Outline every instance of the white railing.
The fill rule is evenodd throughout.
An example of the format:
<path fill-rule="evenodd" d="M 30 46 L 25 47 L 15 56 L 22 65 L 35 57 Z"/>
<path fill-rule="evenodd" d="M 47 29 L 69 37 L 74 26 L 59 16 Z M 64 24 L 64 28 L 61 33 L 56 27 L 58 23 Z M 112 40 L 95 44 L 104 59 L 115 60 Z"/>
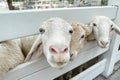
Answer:
<path fill-rule="evenodd" d="M 91 80 L 100 74 L 102 74 L 107 77 L 108 76 L 112 73 L 113 69 L 115 63 L 120 60 L 120 54 L 118 54 L 118 47 L 119 45 L 117 41 L 119 40 L 119 37 L 115 35 L 111 41 L 110 48 L 105 48 L 105 49 L 98 47 L 95 41 L 92 41 L 88 43 L 75 60 L 71 62 L 64 68 L 60 70 L 50 67 L 46 60 L 42 59 L 41 60 L 37 60 L 33 62 L 23 63 L 25 64 L 20 65 L 6 74 L 7 75 L 2 78 L 4 80 L 51 80 L 67 72 L 84 63 L 100 55 L 101 55 L 100 58 L 101 60 L 97 63 L 83 72 L 77 75 L 70 80 Z M 38 33 L 39 24 L 49 18 L 54 17 L 60 17 L 70 22 L 73 21 L 78 21 L 82 22 L 87 23 L 90 21 L 90 18 L 96 15 L 103 15 L 115 20 L 116 24 L 118 24 L 118 20 L 120 20 L 118 17 L 120 12 L 116 6 L 102 6 L 97 7 L 91 7 L 71 8 L 65 8 L 57 9 L 37 10 L 32 10 L 16 11 L 12 11 L 0 12 L 0 41 L 2 41 L 29 35 L 36 34 Z M 120 2 L 119 0 L 115 0 L 117 1 L 113 3 L 112 0 L 108 0 L 111 1 L 108 3 L 113 5 Z M 117 59 L 114 58 L 118 55 Z"/>

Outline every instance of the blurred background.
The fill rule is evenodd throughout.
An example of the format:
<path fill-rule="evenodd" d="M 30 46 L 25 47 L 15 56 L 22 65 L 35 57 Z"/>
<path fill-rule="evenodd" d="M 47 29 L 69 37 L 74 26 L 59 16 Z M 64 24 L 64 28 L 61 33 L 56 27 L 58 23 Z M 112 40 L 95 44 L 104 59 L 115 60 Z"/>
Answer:
<path fill-rule="evenodd" d="M 108 1 L 109 0 L 0 0 L 0 10 L 19 10 L 34 9 L 43 9 L 47 8 L 45 9 L 50 8 L 65 8 L 68 7 L 66 8 L 73 7 L 79 7 L 94 6 L 103 6 L 107 5 Z"/>

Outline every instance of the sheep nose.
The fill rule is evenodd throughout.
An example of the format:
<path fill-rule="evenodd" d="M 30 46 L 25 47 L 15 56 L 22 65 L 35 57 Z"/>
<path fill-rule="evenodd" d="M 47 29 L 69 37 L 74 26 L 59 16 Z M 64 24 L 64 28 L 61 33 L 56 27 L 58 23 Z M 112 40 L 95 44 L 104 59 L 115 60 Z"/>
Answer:
<path fill-rule="evenodd" d="M 58 48 L 54 46 L 50 46 L 49 50 L 50 48 L 50 52 L 58 54 L 59 53 L 64 53 L 68 51 L 68 48 L 66 47 Z"/>
<path fill-rule="evenodd" d="M 106 46 L 108 43 L 109 42 L 101 41 L 100 41 L 103 46 L 106 47 Z"/>

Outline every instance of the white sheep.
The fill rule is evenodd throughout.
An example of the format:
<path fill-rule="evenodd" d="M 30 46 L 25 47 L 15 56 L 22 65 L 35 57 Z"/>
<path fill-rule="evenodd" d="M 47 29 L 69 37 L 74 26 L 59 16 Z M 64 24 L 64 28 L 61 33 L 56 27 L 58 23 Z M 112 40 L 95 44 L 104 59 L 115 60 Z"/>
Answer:
<path fill-rule="evenodd" d="M 43 23 L 40 27 L 40 33 L 36 40 L 35 41 L 28 55 L 27 56 L 25 61 L 28 61 L 33 59 L 39 56 L 40 56 L 43 52 L 49 64 L 53 67 L 57 68 L 61 68 L 68 64 L 68 63 L 70 59 L 70 48 L 69 44 L 70 46 L 71 35 L 73 31 L 73 30 L 70 24 L 64 20 L 60 18 L 51 18 L 44 22 Z"/>
<path fill-rule="evenodd" d="M 33 43 L 37 37 L 39 35 L 33 35 L 35 36 L 31 36 L 20 38 L 7 41 L 0 42 L 0 62 L 1 60 L 0 65 L 0 77 L 7 73 L 7 72 L 18 65 L 22 63 L 24 63 L 25 58 L 31 48 Z"/>
<path fill-rule="evenodd" d="M 20 39 L 14 39 L 16 40 L 12 40 L 1 42 L 0 43 L 0 78 L 2 76 L 7 72 L 19 64 L 23 63 L 25 58 L 24 58 L 23 54 L 21 50 L 21 43 Z"/>
<path fill-rule="evenodd" d="M 78 52 L 83 48 L 86 42 L 86 39 L 85 38 L 92 32 L 91 28 L 90 28 L 84 24 L 82 23 L 76 22 L 72 22 L 71 25 L 73 29 L 73 31 L 70 43 L 70 55 L 71 53 L 70 59 L 72 60 L 76 58 L 74 57 L 77 57 Z M 26 44 L 24 43 L 25 41 L 27 42 L 25 43 L 30 42 L 28 41 L 32 39 L 33 40 L 32 38 L 36 38 L 34 37 L 29 37 L 28 36 L 28 40 L 26 40 L 27 38 L 23 39 L 23 44 Z M 28 51 L 26 53 L 28 52 L 30 48 L 26 49 L 26 46 L 30 45 L 29 44 L 25 45 L 24 49 Z M 38 55 L 35 57 L 39 56 L 41 55 Z"/>
<path fill-rule="evenodd" d="M 71 60 L 72 60 L 76 57 L 78 53 L 84 46 L 86 42 L 86 39 L 85 38 L 93 31 L 91 29 L 84 24 L 79 22 L 72 22 L 71 25 L 73 29 L 72 38 L 71 36 L 70 46 Z M 24 51 L 23 53 L 27 53 L 29 52 L 31 45 L 38 35 L 34 36 L 26 37 L 22 39 L 23 47 L 21 47 L 25 50 Z M 26 55 L 28 54 L 24 54 Z M 28 43 L 29 42 L 31 43 Z"/>
<path fill-rule="evenodd" d="M 96 39 L 99 46 L 103 48 L 107 47 L 109 40 L 110 36 L 109 38 L 111 32 L 114 31 L 118 34 L 120 35 L 120 28 L 112 21 L 107 17 L 105 16 L 95 16 L 92 20 L 89 25 L 92 29 L 93 33 L 88 37 L 88 40 Z"/>
<path fill-rule="evenodd" d="M 25 57 L 27 56 L 35 40 L 37 39 L 38 35 L 37 33 L 37 35 L 27 36 L 28 37 L 19 38 L 21 41 L 21 49 Z"/>
<path fill-rule="evenodd" d="M 92 31 L 91 28 L 90 28 L 86 25 L 82 23 L 78 22 L 72 22 L 71 25 L 73 29 L 73 33 L 71 39 L 70 46 L 71 60 L 75 59 L 75 58 L 80 51 L 84 46 L 87 41 L 86 37 L 91 34 Z"/>

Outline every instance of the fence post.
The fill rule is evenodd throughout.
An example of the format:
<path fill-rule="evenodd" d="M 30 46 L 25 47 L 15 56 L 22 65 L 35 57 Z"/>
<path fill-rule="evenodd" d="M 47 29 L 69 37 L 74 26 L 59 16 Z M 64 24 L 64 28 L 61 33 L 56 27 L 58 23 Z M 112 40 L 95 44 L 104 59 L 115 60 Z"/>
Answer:
<path fill-rule="evenodd" d="M 120 44 L 120 39 L 119 35 L 113 34 L 112 39 L 109 50 L 101 57 L 106 58 L 107 62 L 106 61 L 106 66 L 105 71 L 101 74 L 106 77 L 110 76 L 113 71 L 115 63 L 116 63 L 115 60 L 117 54 L 118 56 L 118 48 Z M 108 5 L 117 5 L 118 7 L 118 11 L 115 12 L 117 13 L 116 16 L 115 22 L 119 27 L 120 25 L 120 8 L 119 10 L 120 4 L 120 0 L 109 0 Z"/>

